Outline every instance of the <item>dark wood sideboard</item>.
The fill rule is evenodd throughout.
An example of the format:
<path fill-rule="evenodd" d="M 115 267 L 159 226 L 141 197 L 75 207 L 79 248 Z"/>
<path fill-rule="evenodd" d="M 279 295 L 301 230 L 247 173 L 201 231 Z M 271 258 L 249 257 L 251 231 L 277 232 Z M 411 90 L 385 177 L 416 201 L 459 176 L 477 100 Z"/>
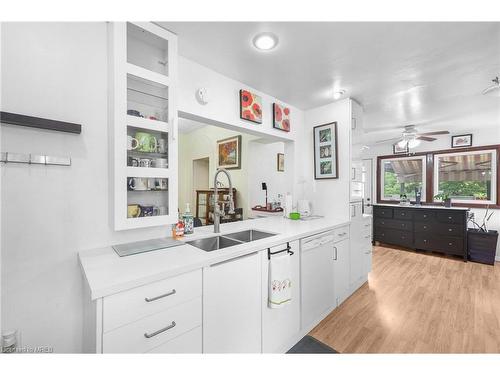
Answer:
<path fill-rule="evenodd" d="M 428 208 L 424 206 L 401 206 L 379 205 L 374 204 L 373 209 L 373 239 L 378 242 L 405 247 L 416 250 L 432 251 L 461 256 L 467 261 L 467 209 Z"/>

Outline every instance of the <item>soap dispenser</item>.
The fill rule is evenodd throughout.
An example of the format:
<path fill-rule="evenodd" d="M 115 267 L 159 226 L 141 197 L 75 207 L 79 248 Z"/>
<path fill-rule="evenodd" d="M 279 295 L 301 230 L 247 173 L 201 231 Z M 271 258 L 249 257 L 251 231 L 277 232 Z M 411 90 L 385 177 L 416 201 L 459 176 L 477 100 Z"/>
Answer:
<path fill-rule="evenodd" d="M 190 234 L 194 233 L 194 218 L 190 210 L 190 204 L 186 202 L 186 209 L 182 217 L 185 226 L 184 231 L 185 234 Z"/>

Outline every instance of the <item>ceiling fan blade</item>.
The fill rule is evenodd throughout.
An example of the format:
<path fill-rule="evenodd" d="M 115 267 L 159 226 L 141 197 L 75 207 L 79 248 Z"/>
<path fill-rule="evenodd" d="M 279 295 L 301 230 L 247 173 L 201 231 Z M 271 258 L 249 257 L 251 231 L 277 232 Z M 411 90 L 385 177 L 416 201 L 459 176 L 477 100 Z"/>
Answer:
<path fill-rule="evenodd" d="M 421 136 L 417 137 L 417 139 L 427 141 L 434 141 L 438 138 L 429 137 L 425 136 Z"/>
<path fill-rule="evenodd" d="M 396 137 L 398 138 L 394 138 L 378 141 L 374 142 L 377 144 L 379 144 L 393 142 L 401 140 L 401 137 Z"/>
<path fill-rule="evenodd" d="M 450 134 L 450 132 L 448 131 L 434 131 L 436 132 L 432 132 L 420 133 L 417 135 L 422 136 L 439 135 Z"/>

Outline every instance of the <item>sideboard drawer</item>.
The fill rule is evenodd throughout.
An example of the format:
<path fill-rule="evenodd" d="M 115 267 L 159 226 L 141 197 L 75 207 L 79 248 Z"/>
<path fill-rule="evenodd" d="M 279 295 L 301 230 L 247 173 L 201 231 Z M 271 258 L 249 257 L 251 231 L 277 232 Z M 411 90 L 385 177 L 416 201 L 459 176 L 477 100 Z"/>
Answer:
<path fill-rule="evenodd" d="M 413 223 L 410 221 L 401 220 L 387 219 L 377 219 L 374 224 L 378 227 L 388 228 L 401 230 L 408 231 L 412 231 L 413 229 Z"/>
<path fill-rule="evenodd" d="M 165 310 L 174 306 L 192 299 L 202 294 L 202 272 L 200 268 L 199 270 L 194 271 L 139 287 L 109 296 L 103 298 L 103 304 L 104 315 L 103 322 L 103 332 L 107 332 L 146 316 Z"/>
<path fill-rule="evenodd" d="M 392 218 L 393 216 L 393 209 L 388 207 L 383 207 L 378 206 L 374 207 L 374 215 L 375 217 L 388 218 Z"/>
<path fill-rule="evenodd" d="M 103 334 L 103 353 L 145 353 L 167 342 L 196 327 L 201 326 L 202 318 L 202 309 L 201 296 L 190 301 L 172 308 L 146 317 L 109 332 Z"/>
<path fill-rule="evenodd" d="M 421 232 L 421 235 L 415 237 L 415 248 L 420 249 L 447 253 L 448 254 L 459 255 L 463 255 L 463 238 L 441 236 L 427 235 Z"/>
<path fill-rule="evenodd" d="M 406 220 L 412 220 L 413 213 L 411 209 L 395 208 L 394 211 L 394 217 L 395 219 Z"/>
<path fill-rule="evenodd" d="M 375 235 L 374 240 L 389 244 L 391 244 L 406 247 L 413 247 L 413 233 L 408 231 L 401 231 L 393 229 L 388 229 L 377 227 L 375 230 Z"/>
<path fill-rule="evenodd" d="M 463 237 L 464 235 L 464 229 L 463 225 L 455 224 L 449 224 L 433 222 L 428 223 L 424 222 L 415 222 L 415 232 L 422 232 L 431 233 L 435 235 Z"/>
<path fill-rule="evenodd" d="M 413 215 L 414 220 L 417 221 L 429 222 L 435 219 L 435 214 L 434 212 L 422 209 L 416 209 Z"/>
<path fill-rule="evenodd" d="M 436 213 L 436 217 L 439 222 L 448 223 L 464 224 L 464 214 L 459 212 L 453 212 L 448 211 L 444 212 L 438 212 Z"/>

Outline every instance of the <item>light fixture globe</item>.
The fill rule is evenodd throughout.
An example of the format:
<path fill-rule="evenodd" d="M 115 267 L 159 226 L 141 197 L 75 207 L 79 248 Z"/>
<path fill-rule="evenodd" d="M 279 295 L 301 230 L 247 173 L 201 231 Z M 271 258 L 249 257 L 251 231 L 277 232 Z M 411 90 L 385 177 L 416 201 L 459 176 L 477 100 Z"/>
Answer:
<path fill-rule="evenodd" d="M 253 44 L 258 50 L 267 51 L 274 49 L 277 45 L 279 41 L 279 38 L 274 34 L 270 32 L 265 32 L 257 34 L 253 39 L 252 42 Z"/>

